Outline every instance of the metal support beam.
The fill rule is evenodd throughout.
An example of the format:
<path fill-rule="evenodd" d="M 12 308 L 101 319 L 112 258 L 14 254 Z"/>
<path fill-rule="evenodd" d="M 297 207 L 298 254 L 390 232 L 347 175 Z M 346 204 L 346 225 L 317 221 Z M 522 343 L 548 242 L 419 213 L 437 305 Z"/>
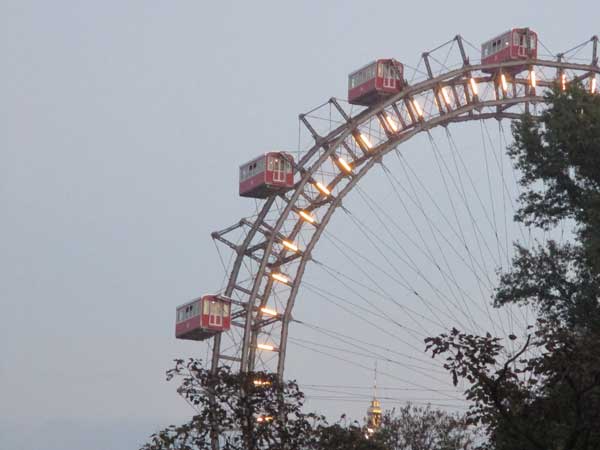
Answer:
<path fill-rule="evenodd" d="M 349 122 L 351 119 L 348 115 L 339 104 L 335 98 L 333 96 L 330 100 L 330 103 L 333 104 L 340 114 L 345 120 L 347 122 Z"/>
<path fill-rule="evenodd" d="M 320 141 L 321 137 L 307 120 L 304 114 L 299 114 L 299 119 L 305 126 L 309 131 L 313 137 L 313 138 L 316 142 Z"/>
<path fill-rule="evenodd" d="M 392 107 L 399 121 L 402 126 L 402 129 L 404 129 L 408 126 L 407 125 L 396 103 L 394 103 L 393 102 Z"/>
<path fill-rule="evenodd" d="M 429 54 L 428 52 L 424 52 L 423 54 L 422 52 L 422 58 L 424 61 L 424 62 L 429 79 L 430 79 L 434 78 L 429 59 Z"/>
<path fill-rule="evenodd" d="M 468 66 L 470 64 L 468 56 L 466 54 L 464 47 L 462 38 L 460 35 L 456 35 L 455 38 L 456 41 L 460 52 L 463 63 L 464 66 Z"/>

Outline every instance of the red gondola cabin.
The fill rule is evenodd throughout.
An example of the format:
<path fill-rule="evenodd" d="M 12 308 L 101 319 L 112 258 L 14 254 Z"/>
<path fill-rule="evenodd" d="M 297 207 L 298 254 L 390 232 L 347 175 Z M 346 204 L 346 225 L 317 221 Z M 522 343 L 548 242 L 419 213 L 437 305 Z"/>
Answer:
<path fill-rule="evenodd" d="M 517 28 L 506 32 L 499 36 L 482 44 L 481 57 L 481 63 L 485 65 L 517 60 L 537 59 L 537 34 L 528 28 Z M 526 66 L 517 66 L 506 70 L 515 73 L 524 70 Z M 492 73 L 492 70 L 483 69 L 484 72 Z"/>
<path fill-rule="evenodd" d="M 383 98 L 388 97 L 401 91 L 405 84 L 403 76 L 403 65 L 399 62 L 393 59 L 381 59 L 373 62 L 350 74 L 348 82 L 348 102 L 356 105 L 371 106 Z"/>
<path fill-rule="evenodd" d="M 220 332 L 227 331 L 230 329 L 231 321 L 231 302 L 221 297 L 207 295 L 180 306 L 177 309 L 175 334 L 177 339 L 198 340 L 198 341 L 207 339 Z"/>
<path fill-rule="evenodd" d="M 241 166 L 240 167 L 239 195 L 243 197 L 266 198 L 274 194 L 286 191 L 294 186 L 293 164 L 294 160 L 291 154 L 284 152 L 269 152 Z"/>

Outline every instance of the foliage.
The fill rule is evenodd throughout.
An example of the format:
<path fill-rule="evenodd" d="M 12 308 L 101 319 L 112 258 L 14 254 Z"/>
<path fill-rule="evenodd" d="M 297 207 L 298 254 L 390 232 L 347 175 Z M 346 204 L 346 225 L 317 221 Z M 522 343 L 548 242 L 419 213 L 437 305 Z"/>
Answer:
<path fill-rule="evenodd" d="M 488 334 L 483 337 L 462 333 L 454 328 L 450 333 L 426 340 L 434 356 L 442 354 L 446 356 L 445 368 L 451 372 L 455 384 L 462 378 L 472 384 L 466 392 L 468 399 L 472 401 L 468 416 L 468 422 L 475 425 L 482 424 L 488 427 L 489 435 L 497 450 L 510 449 L 600 449 L 600 353 L 598 346 L 600 335 L 593 333 L 577 334 L 553 321 L 539 319 L 538 330 L 530 336 L 518 351 L 505 361 L 500 361 L 506 350 L 499 339 Z M 523 357 L 528 349 L 539 350 L 539 356 Z"/>
<path fill-rule="evenodd" d="M 525 223 L 547 228 L 558 224 L 561 220 L 570 219 L 575 221 L 580 240 L 583 244 L 590 262 L 598 273 L 600 266 L 600 96 L 587 93 L 579 84 L 573 82 L 565 93 L 557 87 L 547 95 L 546 101 L 549 106 L 538 121 L 527 115 L 520 121 L 513 123 L 514 144 L 509 148 L 509 155 L 513 158 L 515 166 L 522 174 L 520 182 L 523 189 L 520 199 L 520 208 L 515 218 Z"/>
<path fill-rule="evenodd" d="M 388 449 L 375 439 L 368 439 L 365 434 L 365 429 L 355 422 L 348 425 L 335 424 L 330 426 L 323 426 L 318 429 L 318 441 L 317 450 L 386 450 Z"/>
<path fill-rule="evenodd" d="M 374 436 L 374 440 L 381 443 L 387 450 L 456 450 L 472 448 L 474 434 L 465 417 L 457 414 L 451 414 L 441 410 L 432 409 L 430 406 L 422 407 L 407 404 L 397 412 L 394 410 L 386 412 L 383 417 L 381 429 Z"/>
<path fill-rule="evenodd" d="M 397 414 L 393 411 L 385 413 L 381 429 L 372 436 L 367 436 L 364 428 L 357 422 L 348 422 L 344 415 L 338 423 L 329 425 L 322 416 L 301 411 L 305 398 L 294 381 L 280 382 L 275 374 L 260 372 L 246 374 L 232 373 L 229 368 L 223 367 L 214 374 L 202 367 L 201 360 L 191 359 L 187 361 L 177 360 L 175 367 L 167 372 L 168 381 L 176 377 L 182 381 L 177 391 L 199 412 L 188 422 L 180 426 L 172 425 L 152 436 L 142 450 L 211 450 L 211 437 L 218 436 L 220 448 L 224 450 L 294 449 L 305 450 L 450 450 L 465 449 L 471 438 L 464 418 L 428 408 L 419 408 L 408 405 Z"/>
<path fill-rule="evenodd" d="M 516 244 L 516 256 L 513 261 L 512 270 L 502 275 L 494 300 L 496 307 L 511 303 L 522 305 L 531 305 L 537 310 L 540 317 L 550 320 L 570 329 L 600 332 L 600 309 L 598 303 L 600 296 L 600 274 L 595 271 L 586 256 L 583 246 L 569 243 L 560 245 L 551 239 L 545 246 L 538 245 L 531 250 Z"/>
<path fill-rule="evenodd" d="M 190 359 L 189 361 L 177 360 L 175 368 L 167 372 L 167 378 L 182 377 L 182 382 L 178 391 L 198 412 L 189 423 L 177 426 L 172 425 L 151 437 L 151 441 L 141 449 L 146 450 L 203 450 L 211 448 L 211 436 L 219 436 L 220 448 L 227 450 L 288 449 L 307 448 L 314 448 L 316 444 L 316 428 L 325 422 L 323 418 L 314 414 L 305 414 L 301 410 L 305 398 L 294 381 L 280 382 L 275 374 L 259 372 L 249 373 L 232 373 L 228 367 L 222 367 L 214 374 L 203 368 L 200 360 Z"/>
<path fill-rule="evenodd" d="M 471 383 L 466 396 L 472 403 L 468 416 L 469 423 L 486 425 L 491 443 L 496 450 L 522 449 L 590 450 L 600 448 L 600 279 L 600 98 L 586 93 L 581 86 L 574 83 L 565 93 L 556 88 L 547 96 L 549 107 L 538 122 L 528 115 L 513 125 L 515 143 L 508 151 L 522 175 L 520 183 L 523 188 L 516 220 L 547 229 L 567 220 L 574 224 L 575 242 L 562 244 L 552 241 L 531 249 L 516 244 L 517 251 L 511 270 L 502 275 L 494 299 L 495 306 L 500 307 L 507 304 L 530 305 L 539 313 L 535 324 L 516 352 L 510 353 L 506 344 L 489 334 L 477 336 L 455 330 L 425 341 L 433 357 L 446 356 L 445 368 L 451 373 L 455 386 L 461 378 Z"/>

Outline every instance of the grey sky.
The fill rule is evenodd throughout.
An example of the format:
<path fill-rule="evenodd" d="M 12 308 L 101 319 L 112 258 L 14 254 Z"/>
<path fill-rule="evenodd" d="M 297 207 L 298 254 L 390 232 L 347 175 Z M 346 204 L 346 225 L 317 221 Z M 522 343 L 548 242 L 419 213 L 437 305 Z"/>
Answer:
<path fill-rule="evenodd" d="M 298 132 L 297 115 L 333 96 L 345 97 L 346 74 L 374 58 L 392 56 L 415 66 L 421 53 L 460 33 L 475 44 L 514 26 L 531 26 L 553 51 L 563 50 L 598 33 L 597 5 L 590 1 L 487 2 L 229 1 L 107 1 L 103 2 L 0 0 L 0 206 L 0 448 L 30 450 L 128 449 L 140 444 L 155 428 L 188 418 L 191 409 L 175 394 L 175 384 L 164 382 L 164 373 L 174 357 L 198 354 L 198 346 L 173 339 L 174 307 L 192 297 L 219 287 L 223 276 L 209 233 L 253 212 L 253 203 L 237 197 L 237 165 L 268 149 L 296 148 Z"/>

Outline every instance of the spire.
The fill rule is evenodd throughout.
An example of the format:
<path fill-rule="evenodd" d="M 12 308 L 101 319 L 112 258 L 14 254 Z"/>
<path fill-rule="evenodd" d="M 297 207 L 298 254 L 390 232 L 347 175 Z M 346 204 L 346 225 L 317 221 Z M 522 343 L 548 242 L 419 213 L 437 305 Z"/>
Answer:
<path fill-rule="evenodd" d="M 374 377 L 374 391 L 373 398 L 375 399 L 377 396 L 377 360 L 375 360 Z"/>
<path fill-rule="evenodd" d="M 374 375 L 373 394 L 373 398 L 371 402 L 370 406 L 367 411 L 367 435 L 373 434 L 376 430 L 380 428 L 381 424 L 381 418 L 382 414 L 381 405 L 380 401 L 377 398 L 377 361 L 375 361 Z"/>

